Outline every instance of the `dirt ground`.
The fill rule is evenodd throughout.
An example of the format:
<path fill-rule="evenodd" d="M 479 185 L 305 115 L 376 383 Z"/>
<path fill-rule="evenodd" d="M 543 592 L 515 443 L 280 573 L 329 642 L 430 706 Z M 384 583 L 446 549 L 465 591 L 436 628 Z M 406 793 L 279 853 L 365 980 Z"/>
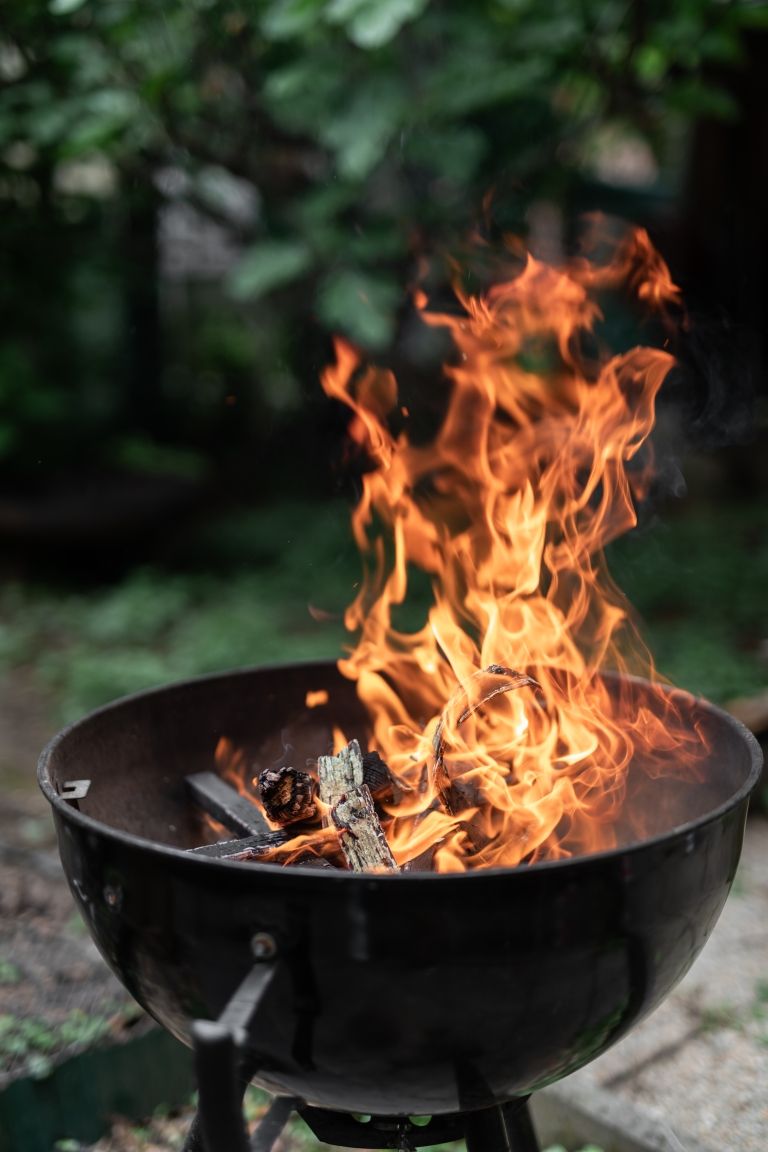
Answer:
<path fill-rule="evenodd" d="M 121 1029 L 139 1012 L 106 967 L 80 919 L 60 867 L 49 806 L 37 787 L 35 769 L 40 751 L 55 730 L 50 703 L 34 686 L 31 678 L 22 675 L 0 682 L 0 933 L 0 1086 L 27 1066 L 40 1067 L 41 1062 L 60 1057 L 100 1035 Z"/>

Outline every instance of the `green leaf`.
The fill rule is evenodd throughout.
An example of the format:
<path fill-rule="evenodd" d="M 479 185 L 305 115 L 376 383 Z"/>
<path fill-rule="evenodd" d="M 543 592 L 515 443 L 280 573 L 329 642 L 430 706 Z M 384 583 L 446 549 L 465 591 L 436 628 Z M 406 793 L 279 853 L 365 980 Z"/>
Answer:
<path fill-rule="evenodd" d="M 669 62 L 666 54 L 658 45 L 647 43 L 639 47 L 634 58 L 634 65 L 635 71 L 640 80 L 650 84 L 656 84 L 662 80 L 666 74 Z"/>
<path fill-rule="evenodd" d="M 433 71 L 425 96 L 427 113 L 446 119 L 463 116 L 497 104 L 510 102 L 520 97 L 531 97 L 543 83 L 551 84 L 550 63 L 545 57 L 537 57 L 499 61 L 491 57 L 486 59 L 484 68 L 480 70 L 470 54 L 463 58 L 453 58 L 442 67 Z"/>
<path fill-rule="evenodd" d="M 50 12 L 54 15 L 68 15 L 77 11 L 85 5 L 86 0 L 51 0 L 48 6 Z"/>
<path fill-rule="evenodd" d="M 714 84 L 691 78 L 680 82 L 667 88 L 667 98 L 669 106 L 689 115 L 720 120 L 734 120 L 739 117 L 740 111 L 738 103 L 730 93 Z"/>
<path fill-rule="evenodd" d="M 320 287 L 318 298 L 318 311 L 322 320 L 331 330 L 343 332 L 356 343 L 372 350 L 381 350 L 391 341 L 394 331 L 395 310 L 400 297 L 400 291 L 393 282 L 352 269 L 344 269 L 328 275 Z"/>
<path fill-rule="evenodd" d="M 268 39 L 278 41 L 300 36 L 316 25 L 321 16 L 322 0 L 277 0 L 269 5 L 260 22 L 262 34 Z"/>
<path fill-rule="evenodd" d="M 323 142 L 334 151 L 341 176 L 348 179 L 361 179 L 368 175 L 383 157 L 388 145 L 401 127 L 404 110 L 404 100 L 399 84 L 395 81 L 375 78 L 350 99 L 341 113 L 329 121 L 322 133 Z"/>
<path fill-rule="evenodd" d="M 229 277 L 228 288 L 231 297 L 240 300 L 254 300 L 279 287 L 286 285 L 308 270 L 312 262 L 312 255 L 308 247 L 300 241 L 287 241 L 265 241 L 250 248 L 236 266 Z"/>
<path fill-rule="evenodd" d="M 331 23 L 343 25 L 348 36 L 358 47 L 369 50 L 378 48 L 390 42 L 398 33 L 404 24 L 415 19 L 425 11 L 429 0 L 331 0 L 326 9 L 325 18 Z"/>

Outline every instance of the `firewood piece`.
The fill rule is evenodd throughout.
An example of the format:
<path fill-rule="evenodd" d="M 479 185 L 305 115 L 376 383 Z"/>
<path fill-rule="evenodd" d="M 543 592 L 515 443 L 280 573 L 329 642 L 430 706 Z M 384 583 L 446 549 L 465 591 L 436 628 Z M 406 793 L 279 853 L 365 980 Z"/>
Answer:
<path fill-rule="evenodd" d="M 261 772 L 258 783 L 258 790 L 267 818 L 273 823 L 284 826 L 300 821 L 312 820 L 316 813 L 315 795 L 316 785 L 312 777 L 307 773 L 289 766 L 285 766 L 278 769 L 268 768 Z"/>
<path fill-rule="evenodd" d="M 393 798 L 394 792 L 394 783 L 389 767 L 381 757 L 378 751 L 374 750 L 362 754 L 363 767 L 363 781 L 370 791 L 374 799 L 379 801 Z"/>
<path fill-rule="evenodd" d="M 399 870 L 388 844 L 375 810 L 370 790 L 364 785 L 351 789 L 339 798 L 331 810 L 331 819 L 338 832 L 342 849 L 350 868 L 355 872 L 384 870 L 393 871 Z"/>
<path fill-rule="evenodd" d="M 320 799 L 330 808 L 334 807 L 343 795 L 353 789 L 358 788 L 364 783 L 364 774 L 363 757 L 358 741 L 354 738 L 338 754 L 331 756 L 320 756 L 317 761 Z"/>
<path fill-rule="evenodd" d="M 284 831 L 269 831 L 269 832 L 233 840 L 221 841 L 196 847 L 188 850 L 192 854 L 218 859 L 227 859 L 242 858 L 245 853 L 249 859 L 266 854 L 287 843 L 290 838 Z"/>
<path fill-rule="evenodd" d="M 254 802 L 242 795 L 233 787 L 213 772 L 207 771 L 189 775 L 185 779 L 186 785 L 196 803 L 210 815 L 234 833 L 243 836 L 258 836 L 267 834 L 271 831 L 266 821 Z"/>
<path fill-rule="evenodd" d="M 437 849 L 442 841 L 432 845 L 407 862 L 402 867 L 402 871 L 407 872 L 422 873 L 434 871 L 434 857 Z"/>
<path fill-rule="evenodd" d="M 505 677 L 505 681 L 496 681 L 475 701 L 468 701 L 468 688 L 461 686 L 448 702 L 442 713 L 434 735 L 432 744 L 434 756 L 432 769 L 435 783 L 444 806 L 450 815 L 454 813 L 448 792 L 449 781 L 444 765 L 445 741 L 444 730 L 451 713 L 464 698 L 467 702 L 455 721 L 457 727 L 480 708 L 496 696 L 524 686 L 529 686 L 540 693 L 540 686 L 536 680 L 526 675 L 500 665 L 492 664 L 486 668 L 473 674 L 469 681 L 478 681 L 487 676 Z"/>
<path fill-rule="evenodd" d="M 291 866 L 298 866 L 320 870 L 340 870 L 340 867 L 335 864 L 325 856 L 307 855 L 306 856 L 294 858 L 291 862 Z"/>

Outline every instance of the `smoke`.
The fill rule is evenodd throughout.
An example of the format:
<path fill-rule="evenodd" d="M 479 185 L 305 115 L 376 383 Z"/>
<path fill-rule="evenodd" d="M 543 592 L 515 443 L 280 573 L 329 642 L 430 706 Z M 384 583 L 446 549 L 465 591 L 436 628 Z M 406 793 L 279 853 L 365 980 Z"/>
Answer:
<path fill-rule="evenodd" d="M 724 315 L 717 318 L 700 316 L 691 316 L 678 337 L 675 349 L 678 364 L 666 382 L 662 395 L 662 405 L 677 413 L 684 448 L 696 450 L 710 450 L 748 442 L 753 437 L 758 355 L 756 336 Z"/>
<path fill-rule="evenodd" d="M 687 492 L 687 475 L 692 479 L 696 472 L 692 458 L 708 459 L 711 472 L 728 486 L 735 482 L 743 488 L 750 484 L 748 454 L 741 459 L 733 452 L 724 454 L 718 464 L 718 453 L 750 443 L 756 436 L 755 412 L 758 388 L 758 341 L 750 331 L 724 316 L 690 314 L 674 338 L 671 349 L 677 360 L 658 396 L 656 425 L 653 435 L 654 477 L 646 507 L 640 509 L 642 521 L 666 499 L 684 497 Z"/>

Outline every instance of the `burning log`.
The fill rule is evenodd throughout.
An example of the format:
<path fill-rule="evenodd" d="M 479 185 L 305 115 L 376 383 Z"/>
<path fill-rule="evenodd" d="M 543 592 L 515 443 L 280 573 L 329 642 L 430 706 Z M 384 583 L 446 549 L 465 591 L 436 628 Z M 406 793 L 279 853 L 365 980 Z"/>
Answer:
<path fill-rule="evenodd" d="M 289 838 L 284 831 L 269 831 L 265 833 L 232 840 L 220 841 L 210 844 L 203 845 L 187 850 L 192 854 L 218 859 L 254 859 L 265 856 L 288 842 Z"/>
<path fill-rule="evenodd" d="M 315 801 L 316 782 L 308 773 L 288 766 L 277 769 L 266 769 L 259 775 L 258 790 L 267 818 L 273 823 L 284 826 L 313 819 L 318 811 Z"/>
<path fill-rule="evenodd" d="M 369 789 L 374 800 L 378 801 L 391 800 L 394 796 L 394 784 L 390 768 L 381 757 L 377 750 L 362 754 L 363 768 L 363 782 Z"/>
<path fill-rule="evenodd" d="M 452 712 L 463 699 L 467 701 L 455 722 L 457 728 L 484 705 L 500 694 L 509 692 L 523 686 L 529 686 L 540 691 L 540 685 L 531 677 L 500 665 L 493 664 L 469 677 L 471 682 L 477 682 L 488 676 L 505 677 L 503 682 L 495 681 L 474 701 L 469 700 L 467 687 L 462 686 L 449 701 L 442 713 L 433 738 L 433 749 L 434 755 L 433 770 L 435 782 L 441 800 L 447 812 L 452 815 L 455 813 L 454 801 L 451 795 L 452 785 L 444 766 L 445 742 L 444 729 Z"/>
<path fill-rule="evenodd" d="M 335 756 L 322 756 L 318 758 L 319 794 L 324 803 L 331 807 L 335 804 L 339 797 L 352 788 L 357 788 L 364 784 L 368 787 L 374 799 L 379 801 L 393 798 L 394 792 L 394 783 L 390 769 L 377 751 L 362 753 L 358 740 L 353 740 Z"/>
<path fill-rule="evenodd" d="M 363 757 L 358 740 L 353 739 L 337 755 L 317 757 L 320 798 L 329 808 L 333 808 L 343 795 L 353 789 L 358 788 L 364 783 L 364 768 Z"/>
<path fill-rule="evenodd" d="M 339 834 L 339 840 L 346 859 L 351 869 L 358 872 L 379 870 L 398 871 L 398 867 L 390 849 L 376 812 L 370 790 L 365 784 L 344 794 L 332 808 L 331 819 Z"/>
<path fill-rule="evenodd" d="M 365 761 L 358 741 L 353 739 L 337 755 L 318 757 L 319 794 L 321 799 L 330 809 L 331 821 L 338 833 L 340 843 L 349 867 L 355 871 L 382 870 L 398 870 L 374 806 L 371 790 L 365 782 Z M 383 767 L 391 785 L 389 773 L 378 754 L 368 754 L 369 772 L 380 788 L 385 783 Z"/>

